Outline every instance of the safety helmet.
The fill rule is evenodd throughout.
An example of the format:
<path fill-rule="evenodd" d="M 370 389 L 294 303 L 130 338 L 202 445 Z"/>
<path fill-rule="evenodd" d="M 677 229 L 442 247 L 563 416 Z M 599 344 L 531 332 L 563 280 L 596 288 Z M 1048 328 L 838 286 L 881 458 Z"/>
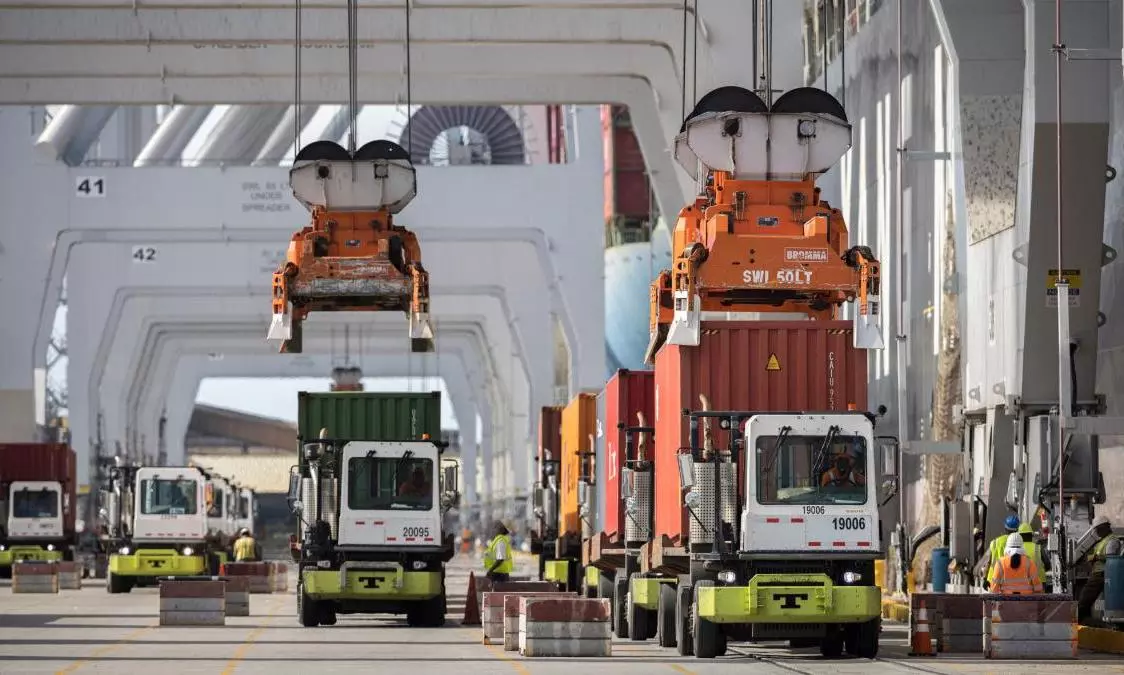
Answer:
<path fill-rule="evenodd" d="M 242 528 L 239 533 L 242 536 L 250 536 L 250 532 L 248 528 Z"/>
<path fill-rule="evenodd" d="M 1029 523 L 1024 523 L 1018 526 L 1017 532 L 1020 534 L 1032 534 L 1033 530 Z"/>
<path fill-rule="evenodd" d="M 1005 523 L 1005 529 L 1009 532 L 1013 533 L 1017 531 L 1020 525 L 1020 520 L 1018 516 L 1013 513 L 1006 518 Z"/>
<path fill-rule="evenodd" d="M 1005 546 L 1005 555 L 1010 555 L 1014 553 L 1025 553 L 1025 548 L 1021 536 L 1017 533 L 1013 533 L 1008 536 Z"/>
<path fill-rule="evenodd" d="M 1106 516 L 1100 515 L 1095 518 L 1092 524 L 1092 528 L 1097 528 L 1106 525 L 1111 525 L 1109 520 Z"/>

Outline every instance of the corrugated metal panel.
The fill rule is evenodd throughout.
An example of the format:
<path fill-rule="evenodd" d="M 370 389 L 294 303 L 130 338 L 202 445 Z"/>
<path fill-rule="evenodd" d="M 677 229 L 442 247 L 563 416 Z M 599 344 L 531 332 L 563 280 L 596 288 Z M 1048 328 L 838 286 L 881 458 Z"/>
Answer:
<path fill-rule="evenodd" d="M 605 415 L 603 428 L 606 452 L 605 480 L 599 494 L 605 505 L 604 532 L 610 536 L 624 531 L 624 512 L 621 507 L 620 486 L 620 470 L 626 459 L 625 433 L 617 427 L 621 423 L 630 426 L 638 426 L 637 412 L 644 413 L 647 425 L 654 424 L 654 398 L 655 384 L 654 371 L 639 371 L 619 370 L 607 383 L 602 395 L 605 401 Z"/>
<path fill-rule="evenodd" d="M 561 416 L 561 441 L 560 536 L 572 535 L 581 536 L 577 485 L 580 472 L 580 460 L 579 453 L 593 451 L 590 442 L 590 436 L 596 433 L 596 394 L 580 393 L 564 409 Z"/>
<path fill-rule="evenodd" d="M 7 484 L 14 481 L 57 481 L 63 484 L 65 490 L 70 493 L 69 508 L 64 508 L 64 528 L 66 532 L 73 532 L 75 524 L 75 507 L 77 502 L 76 453 L 67 444 L 39 443 L 0 443 L 0 484 L 4 485 L 5 493 Z"/>
<path fill-rule="evenodd" d="M 682 409 L 700 410 L 699 394 L 705 394 L 714 410 L 779 411 L 846 411 L 851 403 L 864 410 L 867 406 L 867 351 L 853 348 L 850 322 L 791 322 L 703 322 L 701 344 L 697 347 L 664 346 L 656 356 L 655 371 L 656 426 L 657 534 L 673 536 L 686 532 L 687 518 L 679 488 L 676 453 L 689 445 L 687 420 L 682 416 Z"/>
<path fill-rule="evenodd" d="M 538 457 L 540 465 L 544 458 L 544 451 L 549 450 L 553 459 L 558 459 L 561 448 L 561 423 L 563 407 L 559 406 L 545 406 L 540 409 L 539 426 Z"/>
<path fill-rule="evenodd" d="M 299 392 L 298 397 L 298 436 L 306 442 L 318 437 L 321 429 L 326 428 L 329 437 L 347 440 L 417 440 L 425 433 L 435 440 L 441 439 L 441 401 L 439 392 L 415 393 L 335 392 L 325 393 Z"/>

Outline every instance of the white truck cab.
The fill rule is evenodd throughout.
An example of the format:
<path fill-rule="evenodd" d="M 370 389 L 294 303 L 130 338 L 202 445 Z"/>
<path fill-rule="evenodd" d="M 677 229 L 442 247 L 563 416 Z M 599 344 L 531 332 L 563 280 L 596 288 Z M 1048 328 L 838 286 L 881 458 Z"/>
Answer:
<path fill-rule="evenodd" d="M 244 528 L 248 530 L 253 534 L 256 531 L 254 525 L 258 509 L 255 492 L 251 488 L 237 487 L 235 493 L 235 508 L 233 512 L 235 516 L 235 533 Z"/>
<path fill-rule="evenodd" d="M 440 486 L 436 476 L 439 460 L 437 447 L 432 442 L 374 442 L 352 441 L 345 445 L 343 451 L 338 544 L 342 546 L 436 547 L 442 545 Z"/>
<path fill-rule="evenodd" d="M 145 467 L 137 470 L 133 538 L 134 542 L 164 542 L 173 543 L 202 542 L 205 538 L 208 527 L 204 494 L 205 478 L 197 469 L 190 467 Z"/>
<path fill-rule="evenodd" d="M 64 511 L 71 506 L 63 503 L 68 497 L 58 481 L 15 481 L 10 484 L 8 499 L 8 514 L 6 526 L 9 538 L 22 540 L 37 539 L 61 539 L 64 535 Z"/>
<path fill-rule="evenodd" d="M 745 455 L 748 465 L 745 475 L 745 507 L 740 517 L 740 550 L 744 553 L 765 555 L 782 552 L 790 556 L 795 552 L 829 555 L 851 553 L 874 555 L 881 550 L 878 522 L 878 488 L 876 474 L 869 469 L 875 452 L 874 426 L 867 416 L 853 414 L 819 415 L 758 415 L 747 420 L 745 432 Z"/>

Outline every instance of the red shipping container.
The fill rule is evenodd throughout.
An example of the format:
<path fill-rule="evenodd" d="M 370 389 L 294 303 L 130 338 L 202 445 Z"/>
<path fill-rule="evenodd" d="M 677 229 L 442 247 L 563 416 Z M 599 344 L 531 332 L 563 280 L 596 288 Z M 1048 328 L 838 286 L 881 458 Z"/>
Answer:
<path fill-rule="evenodd" d="M 779 412 L 803 411 L 816 412 L 847 411 L 851 403 L 861 410 L 867 409 L 868 360 L 866 351 L 852 347 L 852 323 L 845 321 L 733 322 L 703 322 L 699 347 L 664 345 L 655 359 L 656 534 L 674 537 L 687 534 L 687 512 L 683 505 L 676 454 L 690 446 L 689 423 L 681 411 L 702 409 L 698 394 L 706 394 L 712 410 Z M 715 440 L 725 446 L 725 434 L 716 432 Z"/>
<path fill-rule="evenodd" d="M 77 493 L 76 476 L 76 454 L 67 444 L 37 443 L 0 443 L 0 485 L 5 492 L 5 500 L 9 484 L 14 481 L 57 481 L 62 484 L 65 492 L 69 493 L 69 499 L 63 498 L 64 533 L 73 533 L 75 529 L 75 518 Z"/>
<path fill-rule="evenodd" d="M 540 409 L 539 422 L 539 437 L 537 453 L 537 467 L 540 476 L 543 469 L 543 463 L 545 451 L 549 450 L 551 459 L 559 461 L 561 453 L 561 424 L 562 408 L 555 406 L 545 406 Z M 535 528 L 538 536 L 541 540 L 546 537 L 545 526 L 542 520 L 537 519 Z"/>
<path fill-rule="evenodd" d="M 655 380 L 653 371 L 632 371 L 622 368 L 611 377 L 601 395 L 604 400 L 605 419 L 603 431 L 605 442 L 605 479 L 601 498 L 604 504 L 605 521 L 602 526 L 605 534 L 611 538 L 618 533 L 624 535 L 624 511 L 621 507 L 620 488 L 620 471 L 625 462 L 626 434 L 617 425 L 638 426 L 637 412 L 644 414 L 646 426 L 654 426 L 654 390 Z M 639 438 L 634 437 L 634 450 Z"/>

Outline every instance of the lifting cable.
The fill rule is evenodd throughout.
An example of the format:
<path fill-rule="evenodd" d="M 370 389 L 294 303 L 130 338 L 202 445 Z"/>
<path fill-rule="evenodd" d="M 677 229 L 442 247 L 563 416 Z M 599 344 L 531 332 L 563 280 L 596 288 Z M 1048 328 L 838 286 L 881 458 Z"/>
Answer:
<path fill-rule="evenodd" d="M 682 60 L 681 67 L 681 119 L 685 121 L 687 114 L 687 108 L 686 104 L 687 94 L 686 76 L 687 70 L 687 55 L 688 9 L 688 0 L 683 0 L 682 21 L 682 45 L 681 56 Z"/>
<path fill-rule="evenodd" d="M 348 30 L 348 56 L 349 108 L 348 112 L 350 128 L 348 144 L 349 155 L 354 155 L 357 148 L 358 87 L 357 46 L 358 39 L 357 18 L 358 9 L 357 0 L 348 0 L 347 4 L 348 16 L 347 22 Z"/>
<path fill-rule="evenodd" d="M 302 129 L 300 109 L 302 94 L 301 90 L 302 78 L 302 66 L 301 62 L 302 50 L 302 0 L 295 0 L 295 9 L 294 64 L 294 157 L 300 150 L 300 137 Z"/>

